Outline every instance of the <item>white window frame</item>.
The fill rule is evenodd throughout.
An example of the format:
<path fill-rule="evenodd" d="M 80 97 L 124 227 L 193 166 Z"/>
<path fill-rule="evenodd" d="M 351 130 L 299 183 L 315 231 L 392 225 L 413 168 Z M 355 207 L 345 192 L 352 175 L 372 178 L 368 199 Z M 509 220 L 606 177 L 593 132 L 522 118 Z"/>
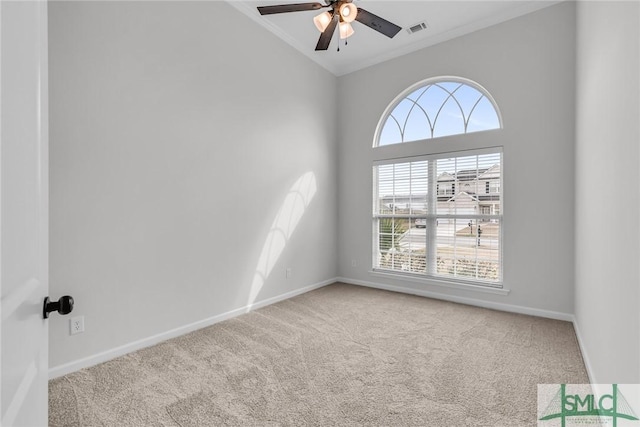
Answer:
<path fill-rule="evenodd" d="M 436 284 L 488 290 L 503 294 L 507 292 L 504 288 L 503 281 L 503 225 L 504 195 L 500 193 L 500 200 L 501 208 L 499 214 L 456 214 L 450 215 L 440 214 L 436 212 L 437 199 L 439 195 L 437 191 L 437 181 L 435 165 L 438 159 L 442 159 L 500 153 L 501 158 L 500 165 L 500 188 L 503 188 L 502 173 L 504 161 L 502 147 L 489 147 L 489 148 L 432 154 L 399 158 L 374 160 L 373 167 L 372 264 L 372 273 L 378 275 L 420 281 L 438 282 Z M 437 274 L 437 254 L 436 223 L 438 218 L 499 221 L 500 227 L 498 239 L 498 281 L 492 281 L 477 279 L 471 279 Z M 381 214 L 377 213 L 379 199 L 378 182 L 376 174 L 378 166 L 422 161 L 429 161 L 429 196 L 426 214 Z M 379 267 L 380 248 L 379 223 L 380 218 L 409 218 L 410 223 L 420 218 L 426 220 L 426 273 L 421 273 Z"/>
<path fill-rule="evenodd" d="M 501 112 L 495 100 L 490 93 L 483 86 L 472 80 L 457 76 L 441 76 L 423 80 L 414 84 L 399 94 L 387 107 L 383 113 L 377 125 L 375 135 L 373 147 L 391 147 L 398 145 L 416 142 L 412 140 L 406 141 L 400 141 L 393 143 L 383 145 L 379 145 L 381 134 L 387 119 L 398 105 L 407 97 L 412 93 L 420 88 L 433 84 L 449 82 L 458 83 L 469 86 L 477 90 L 484 95 L 491 104 L 496 112 L 499 124 L 499 128 L 468 132 L 465 125 L 465 132 L 458 134 L 452 134 L 444 136 L 430 137 L 420 141 L 427 141 L 459 135 L 469 135 L 480 132 L 487 132 L 503 128 L 503 121 Z"/>
<path fill-rule="evenodd" d="M 499 242 L 499 281 L 487 283 L 474 280 L 466 280 L 456 277 L 438 276 L 375 268 L 379 242 L 377 222 L 373 221 L 372 238 L 372 266 L 371 275 L 386 278 L 396 279 L 450 288 L 455 288 L 503 295 L 507 295 L 509 291 L 505 284 L 503 273 L 504 269 L 504 221 L 503 214 L 505 206 L 504 185 L 503 181 L 504 155 L 502 148 L 491 143 L 491 138 L 487 139 L 486 134 L 503 129 L 503 120 L 501 112 L 490 92 L 473 80 L 456 76 L 438 76 L 419 81 L 398 94 L 384 111 L 377 125 L 374 137 L 372 158 L 374 166 L 393 163 L 400 163 L 428 158 L 450 158 L 462 153 L 466 154 L 501 153 L 501 169 L 499 183 L 497 189 L 500 194 L 500 208 L 496 217 L 500 221 Z M 490 101 L 497 115 L 499 123 L 499 128 L 467 133 L 463 133 L 438 137 L 380 145 L 380 139 L 383 128 L 389 115 L 402 100 L 421 87 L 440 82 L 456 82 L 465 84 L 478 90 Z M 436 182 L 430 187 L 436 198 L 451 191 L 442 188 L 438 191 Z M 447 152 L 443 152 L 445 141 L 452 141 L 452 146 Z M 375 178 L 373 195 L 377 194 Z M 375 197 L 372 203 L 378 203 Z M 492 190 L 489 194 L 496 194 Z"/>

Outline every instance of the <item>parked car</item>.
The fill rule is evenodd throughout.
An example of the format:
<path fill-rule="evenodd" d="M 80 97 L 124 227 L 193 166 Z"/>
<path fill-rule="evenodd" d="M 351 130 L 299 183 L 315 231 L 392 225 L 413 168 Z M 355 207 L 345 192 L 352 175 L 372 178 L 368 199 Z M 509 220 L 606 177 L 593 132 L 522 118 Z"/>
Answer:
<path fill-rule="evenodd" d="M 416 218 L 414 224 L 416 228 L 426 228 L 426 219 L 424 218 Z"/>

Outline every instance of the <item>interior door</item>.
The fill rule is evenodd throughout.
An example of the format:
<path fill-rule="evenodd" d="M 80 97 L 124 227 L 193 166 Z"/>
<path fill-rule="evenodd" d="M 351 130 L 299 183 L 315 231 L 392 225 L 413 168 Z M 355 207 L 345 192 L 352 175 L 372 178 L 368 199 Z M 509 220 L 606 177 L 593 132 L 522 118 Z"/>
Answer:
<path fill-rule="evenodd" d="M 47 58 L 47 5 L 45 1 L 0 1 L 0 264 L 0 352 L 1 386 L 0 390 L 1 420 L 3 426 L 47 426 L 48 334 L 47 322 L 43 318 L 43 302 L 48 290 L 47 250 L 48 246 L 48 221 Z"/>

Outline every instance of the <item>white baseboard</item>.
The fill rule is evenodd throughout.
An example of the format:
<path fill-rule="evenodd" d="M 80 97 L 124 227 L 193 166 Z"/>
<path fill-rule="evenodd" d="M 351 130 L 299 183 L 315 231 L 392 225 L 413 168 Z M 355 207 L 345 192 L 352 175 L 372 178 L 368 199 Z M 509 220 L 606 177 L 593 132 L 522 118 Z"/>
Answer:
<path fill-rule="evenodd" d="M 267 306 L 293 297 L 328 285 L 336 282 L 336 279 L 330 279 L 269 298 L 205 319 L 145 338 L 90 356 L 48 369 L 49 379 L 57 378 L 82 369 L 96 365 L 143 348 L 148 347 L 167 340 L 238 316 L 259 308 Z"/>
<path fill-rule="evenodd" d="M 594 384 L 598 384 L 595 377 L 590 360 L 587 353 L 577 320 L 574 315 L 572 321 L 576 335 L 579 347 L 587 373 L 589 379 L 589 383 Z"/>
<path fill-rule="evenodd" d="M 161 342 L 238 316 L 259 308 L 267 306 L 328 285 L 337 282 L 421 296 L 463 304 L 497 310 L 572 322 L 574 327 L 579 345 L 590 380 L 593 382 L 594 378 L 590 363 L 580 333 L 579 327 L 574 316 L 570 314 L 521 306 L 480 300 L 472 298 L 455 296 L 429 291 L 340 277 L 330 279 L 270 298 L 196 322 L 139 340 L 87 357 L 58 366 L 49 369 L 49 378 L 53 379 L 115 358 Z"/>
<path fill-rule="evenodd" d="M 449 295 L 431 291 L 421 290 L 399 286 L 385 284 L 339 277 L 337 281 L 344 283 L 409 294 L 421 296 L 463 304 L 502 311 L 522 314 L 573 322 L 574 318 L 572 314 L 509 304 L 488 301 L 472 298 Z"/>

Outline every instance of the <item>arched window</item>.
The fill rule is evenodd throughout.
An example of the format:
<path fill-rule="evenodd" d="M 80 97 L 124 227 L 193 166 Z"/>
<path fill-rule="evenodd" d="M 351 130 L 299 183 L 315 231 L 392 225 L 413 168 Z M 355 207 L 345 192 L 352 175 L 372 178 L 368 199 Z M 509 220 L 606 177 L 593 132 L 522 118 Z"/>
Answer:
<path fill-rule="evenodd" d="M 378 150 L 373 162 L 373 272 L 407 278 L 444 281 L 453 286 L 462 286 L 469 290 L 469 285 L 491 287 L 496 292 L 503 291 L 502 265 L 503 181 L 503 167 L 502 148 L 494 145 L 485 147 L 477 145 L 473 140 L 473 148 L 448 152 L 441 144 L 421 144 L 408 151 L 409 157 L 398 156 L 403 150 Z M 479 85 L 466 79 L 447 77 L 423 81 L 411 87 L 398 96 L 386 109 L 379 122 L 374 143 L 376 147 L 502 128 L 501 115 L 491 95 Z"/>
<path fill-rule="evenodd" d="M 401 94 L 389 107 L 383 115 L 376 134 L 376 146 L 380 146 L 494 129 L 502 128 L 499 111 L 491 95 L 478 84 L 469 80 L 455 77 L 441 77 L 421 82 L 411 87 Z"/>

